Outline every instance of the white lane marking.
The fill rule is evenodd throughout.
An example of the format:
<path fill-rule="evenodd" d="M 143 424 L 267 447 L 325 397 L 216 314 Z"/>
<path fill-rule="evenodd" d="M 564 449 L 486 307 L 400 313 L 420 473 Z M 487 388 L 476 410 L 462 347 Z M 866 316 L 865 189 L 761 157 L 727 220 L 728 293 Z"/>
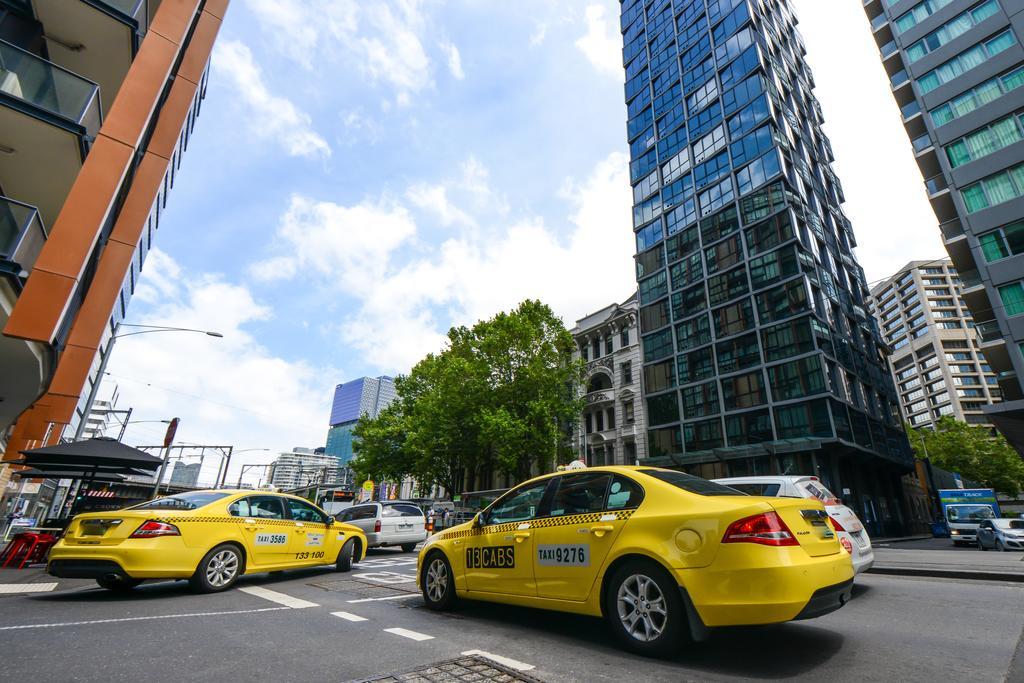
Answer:
<path fill-rule="evenodd" d="M 264 608 L 243 610 L 191 613 L 147 616 L 69 622 L 7 626 L 0 627 L 0 631 L 63 627 L 127 622 L 152 620 L 229 615 L 275 611 L 289 609 L 285 607 Z"/>
<path fill-rule="evenodd" d="M 353 578 L 385 584 L 394 584 L 415 582 L 415 574 L 400 574 L 393 572 L 381 571 L 383 572 L 363 572 L 353 574 Z"/>
<path fill-rule="evenodd" d="M 319 606 L 318 604 L 257 586 L 244 586 L 237 590 L 295 609 L 299 609 Z"/>
<path fill-rule="evenodd" d="M 8 584 L 0 584 L 0 594 L 11 594 L 37 592 L 48 592 L 54 590 L 58 584 L 57 582 L 49 582 L 45 583 Z"/>
<path fill-rule="evenodd" d="M 506 657 L 479 650 L 470 650 L 460 653 L 465 656 L 478 656 L 486 658 L 518 671 L 528 671 L 534 669 L 535 666 L 528 664 Z"/>
<path fill-rule="evenodd" d="M 346 601 L 350 604 L 363 603 L 368 602 L 393 600 L 410 598 L 415 597 L 420 597 L 420 593 L 408 593 L 410 594 L 397 595 L 375 598 L 366 598 Z"/>
<path fill-rule="evenodd" d="M 340 611 L 338 612 L 332 612 L 331 614 L 338 617 L 351 622 L 360 622 L 367 621 L 367 619 L 363 617 L 347 612 Z"/>
<path fill-rule="evenodd" d="M 435 638 L 432 636 L 409 630 L 402 628 L 389 628 L 387 629 L 382 629 L 386 632 L 417 641 L 423 641 Z"/>

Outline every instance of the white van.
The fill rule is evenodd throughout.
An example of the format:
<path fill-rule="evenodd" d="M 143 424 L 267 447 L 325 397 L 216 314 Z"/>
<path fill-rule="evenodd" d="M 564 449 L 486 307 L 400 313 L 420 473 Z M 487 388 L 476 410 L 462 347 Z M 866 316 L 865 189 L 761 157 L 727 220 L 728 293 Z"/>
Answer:
<path fill-rule="evenodd" d="M 403 552 L 412 552 L 417 544 L 427 539 L 426 520 L 422 510 L 414 503 L 403 501 L 386 501 L 353 505 L 336 517 L 337 521 L 355 525 L 366 534 L 368 548 L 395 546 L 400 546 Z"/>
<path fill-rule="evenodd" d="M 828 490 L 816 476 L 752 476 L 731 478 L 713 479 L 714 482 L 734 488 L 750 495 L 776 497 L 814 498 L 822 502 L 828 513 L 841 543 L 851 555 L 856 574 L 865 571 L 874 564 L 874 556 L 870 539 L 863 525 L 855 513 Z"/>

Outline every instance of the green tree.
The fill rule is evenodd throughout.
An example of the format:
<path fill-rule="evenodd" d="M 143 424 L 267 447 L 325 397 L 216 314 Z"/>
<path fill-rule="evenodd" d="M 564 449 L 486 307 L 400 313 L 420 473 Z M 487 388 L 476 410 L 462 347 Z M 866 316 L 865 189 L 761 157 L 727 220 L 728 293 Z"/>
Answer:
<path fill-rule="evenodd" d="M 1024 461 L 1000 433 L 994 436 L 987 427 L 971 425 L 944 415 L 938 422 L 934 430 L 925 428 L 914 430 L 908 426 L 907 430 L 915 455 L 919 458 L 929 457 L 933 464 L 946 470 L 960 474 L 964 478 L 980 482 L 1004 494 L 1015 496 L 1024 486 Z"/>
<path fill-rule="evenodd" d="M 492 473 L 505 472 L 521 480 L 538 471 L 543 473 L 568 456 L 564 425 L 576 419 L 583 407 L 578 388 L 583 376 L 583 362 L 571 359 L 575 341 L 549 307 L 538 301 L 526 300 L 513 310 L 472 326 L 451 328 L 444 351 L 424 357 L 407 376 L 396 378 L 396 402 L 375 420 L 363 420 L 357 428 L 353 466 L 359 476 L 398 478 L 409 474 L 425 485 L 437 484 L 454 493 L 486 483 Z"/>

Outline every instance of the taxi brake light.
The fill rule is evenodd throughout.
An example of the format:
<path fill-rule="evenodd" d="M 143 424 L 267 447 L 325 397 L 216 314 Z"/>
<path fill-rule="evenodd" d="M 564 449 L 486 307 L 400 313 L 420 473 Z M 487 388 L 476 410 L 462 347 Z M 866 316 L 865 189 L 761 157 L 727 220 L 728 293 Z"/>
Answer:
<path fill-rule="evenodd" d="M 129 538 L 148 538 L 164 536 L 180 536 L 179 528 L 171 524 L 154 520 L 148 520 L 141 525 Z"/>
<path fill-rule="evenodd" d="M 781 518 L 773 510 L 733 522 L 726 531 L 722 543 L 735 543 L 746 542 L 772 546 L 798 546 L 798 542 Z"/>
<path fill-rule="evenodd" d="M 842 526 L 840 522 L 833 517 L 828 517 L 835 531 L 842 532 L 846 531 L 844 527 Z"/>

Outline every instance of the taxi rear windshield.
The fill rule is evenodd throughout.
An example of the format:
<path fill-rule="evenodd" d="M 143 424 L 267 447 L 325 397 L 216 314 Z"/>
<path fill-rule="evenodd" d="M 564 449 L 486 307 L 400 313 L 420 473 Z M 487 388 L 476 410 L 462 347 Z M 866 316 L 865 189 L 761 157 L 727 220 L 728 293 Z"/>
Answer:
<path fill-rule="evenodd" d="M 651 469 L 642 469 L 641 472 L 691 493 L 708 496 L 727 496 L 748 495 L 741 491 L 707 480 L 691 475 L 680 472 Z"/>
<path fill-rule="evenodd" d="M 174 510 L 195 510 L 227 496 L 227 493 L 211 492 L 188 492 L 156 499 L 136 506 L 131 509 L 144 510 L 169 509 Z"/>

